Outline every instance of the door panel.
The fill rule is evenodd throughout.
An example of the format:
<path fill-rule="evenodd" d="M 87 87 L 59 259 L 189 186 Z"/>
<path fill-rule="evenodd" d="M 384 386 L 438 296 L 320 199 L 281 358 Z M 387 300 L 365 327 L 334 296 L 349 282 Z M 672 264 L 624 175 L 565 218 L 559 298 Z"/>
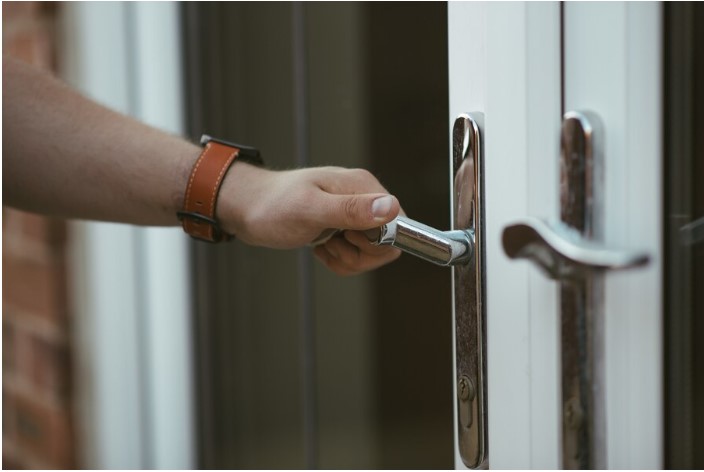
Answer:
<path fill-rule="evenodd" d="M 661 8 L 660 4 L 612 3 L 608 4 L 566 4 L 564 14 L 564 76 L 565 110 L 590 110 L 600 115 L 604 128 L 604 236 L 606 244 L 616 247 L 645 250 L 650 256 L 650 264 L 644 269 L 606 275 L 604 299 L 607 432 L 608 468 L 658 468 L 662 466 L 662 410 L 661 261 L 661 129 Z"/>
<path fill-rule="evenodd" d="M 481 111 L 485 116 L 485 156 L 489 433 L 489 463 L 492 468 L 557 468 L 561 466 L 561 426 L 559 296 L 557 284 L 546 280 L 534 266 L 509 260 L 500 245 L 502 230 L 511 222 L 529 215 L 549 220 L 558 219 L 559 193 L 558 165 L 562 114 L 570 110 L 592 111 L 604 120 L 605 176 L 603 184 L 605 243 L 614 247 L 644 250 L 652 260 L 646 269 L 606 275 L 604 304 L 606 348 L 607 467 L 661 467 L 661 375 L 660 212 L 661 191 L 660 172 L 660 6 L 656 4 L 477 4 L 449 4 L 450 92 L 450 120 L 459 112 Z"/>

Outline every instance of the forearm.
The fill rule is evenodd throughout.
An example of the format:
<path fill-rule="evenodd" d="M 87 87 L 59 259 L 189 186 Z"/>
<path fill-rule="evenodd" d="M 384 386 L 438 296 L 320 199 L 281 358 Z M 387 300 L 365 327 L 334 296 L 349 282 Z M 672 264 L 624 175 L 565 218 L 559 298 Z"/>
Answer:
<path fill-rule="evenodd" d="M 176 213 L 183 208 L 184 192 L 193 166 L 201 152 L 200 148 L 178 137 L 169 135 L 98 105 L 48 76 L 16 61 L 3 58 L 3 196 L 5 204 L 44 215 L 149 225 L 174 225 L 178 223 Z M 223 179 L 216 205 L 215 217 L 222 229 L 246 243 L 274 248 L 294 248 L 309 244 L 331 228 L 352 230 L 317 247 L 315 254 L 332 270 L 340 274 L 352 274 L 388 263 L 400 255 L 396 249 L 372 247 L 361 232 L 389 222 L 400 212 L 399 202 L 367 171 L 332 167 L 279 171 L 273 171 L 236 161 Z"/>
<path fill-rule="evenodd" d="M 56 216 L 153 225 L 177 225 L 176 211 L 181 208 L 184 188 L 191 168 L 199 153 L 198 147 L 182 139 L 154 129 L 89 101 L 58 81 L 30 67 L 13 60 L 3 58 L 3 196 L 5 203 L 23 209 Z"/>

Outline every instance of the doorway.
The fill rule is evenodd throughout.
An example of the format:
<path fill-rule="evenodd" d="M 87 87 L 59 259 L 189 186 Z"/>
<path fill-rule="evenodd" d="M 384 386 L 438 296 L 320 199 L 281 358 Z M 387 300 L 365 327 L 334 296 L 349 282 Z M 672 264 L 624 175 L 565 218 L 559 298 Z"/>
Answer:
<path fill-rule="evenodd" d="M 308 249 L 284 252 L 249 247 L 236 242 L 224 246 L 192 245 L 195 274 L 194 326 L 199 454 L 199 468 L 449 468 L 453 467 L 451 273 L 406 256 L 373 274 L 341 279 L 314 262 Z M 396 196 L 409 216 L 439 228 L 449 229 L 447 6 L 443 3 L 238 3 L 183 3 L 188 129 L 195 140 L 202 132 L 259 147 L 268 166 L 275 168 L 328 165 L 368 168 Z"/>

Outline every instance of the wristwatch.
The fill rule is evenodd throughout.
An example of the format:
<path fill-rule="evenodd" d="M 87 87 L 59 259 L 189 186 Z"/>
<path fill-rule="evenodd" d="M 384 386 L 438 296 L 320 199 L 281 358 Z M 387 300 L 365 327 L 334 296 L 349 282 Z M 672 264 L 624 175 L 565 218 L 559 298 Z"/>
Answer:
<path fill-rule="evenodd" d="M 231 240 L 232 236 L 223 231 L 215 217 L 219 189 L 226 174 L 236 159 L 256 165 L 264 165 L 258 149 L 229 142 L 206 135 L 202 135 L 200 142 L 204 149 L 195 163 L 191 172 L 185 192 L 183 208 L 177 215 L 182 224 L 184 231 L 195 239 L 214 243 Z"/>

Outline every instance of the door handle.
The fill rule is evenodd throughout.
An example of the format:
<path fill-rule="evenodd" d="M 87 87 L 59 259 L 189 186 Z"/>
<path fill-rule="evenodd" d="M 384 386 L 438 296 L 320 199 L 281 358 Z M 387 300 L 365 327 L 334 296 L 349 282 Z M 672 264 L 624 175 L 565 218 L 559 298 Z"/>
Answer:
<path fill-rule="evenodd" d="M 366 232 L 367 237 L 374 245 L 390 245 L 434 264 L 444 266 L 468 264 L 472 257 L 474 249 L 474 236 L 472 231 L 466 230 L 441 231 L 404 216 L 399 216 L 394 220 L 380 227 Z"/>
<path fill-rule="evenodd" d="M 506 227 L 502 235 L 503 248 L 510 259 L 526 258 L 537 264 L 549 278 L 557 280 L 570 280 L 588 277 L 593 273 L 608 270 L 620 270 L 632 268 L 647 264 L 649 259 L 648 254 L 638 251 L 609 248 L 603 245 L 597 244 L 585 238 L 573 228 L 563 223 L 548 224 L 537 218 L 525 218 Z"/>
<path fill-rule="evenodd" d="M 560 177 L 560 223 L 548 224 L 536 218 L 525 218 L 504 228 L 502 236 L 503 248 L 508 257 L 514 259 L 525 258 L 534 262 L 549 277 L 560 281 L 561 339 L 561 457 L 563 469 L 606 469 L 606 425 L 604 379 L 603 273 L 608 270 L 621 270 L 642 266 L 648 263 L 649 257 L 646 252 L 612 248 L 602 245 L 603 194 L 601 190 L 603 159 L 601 148 L 603 133 L 601 122 L 595 114 L 587 112 L 570 112 L 564 115 L 561 134 Z"/>
<path fill-rule="evenodd" d="M 367 232 L 367 237 L 375 244 L 393 246 L 435 264 L 452 267 L 453 279 L 453 308 L 455 328 L 455 355 L 456 415 L 458 447 L 462 461 L 468 468 L 484 468 L 488 466 L 488 442 L 486 363 L 486 310 L 485 297 L 483 179 L 483 152 L 480 128 L 483 123 L 483 115 L 479 113 L 462 114 L 455 119 L 452 130 L 452 230 L 441 231 L 403 216 L 379 228 Z"/>

